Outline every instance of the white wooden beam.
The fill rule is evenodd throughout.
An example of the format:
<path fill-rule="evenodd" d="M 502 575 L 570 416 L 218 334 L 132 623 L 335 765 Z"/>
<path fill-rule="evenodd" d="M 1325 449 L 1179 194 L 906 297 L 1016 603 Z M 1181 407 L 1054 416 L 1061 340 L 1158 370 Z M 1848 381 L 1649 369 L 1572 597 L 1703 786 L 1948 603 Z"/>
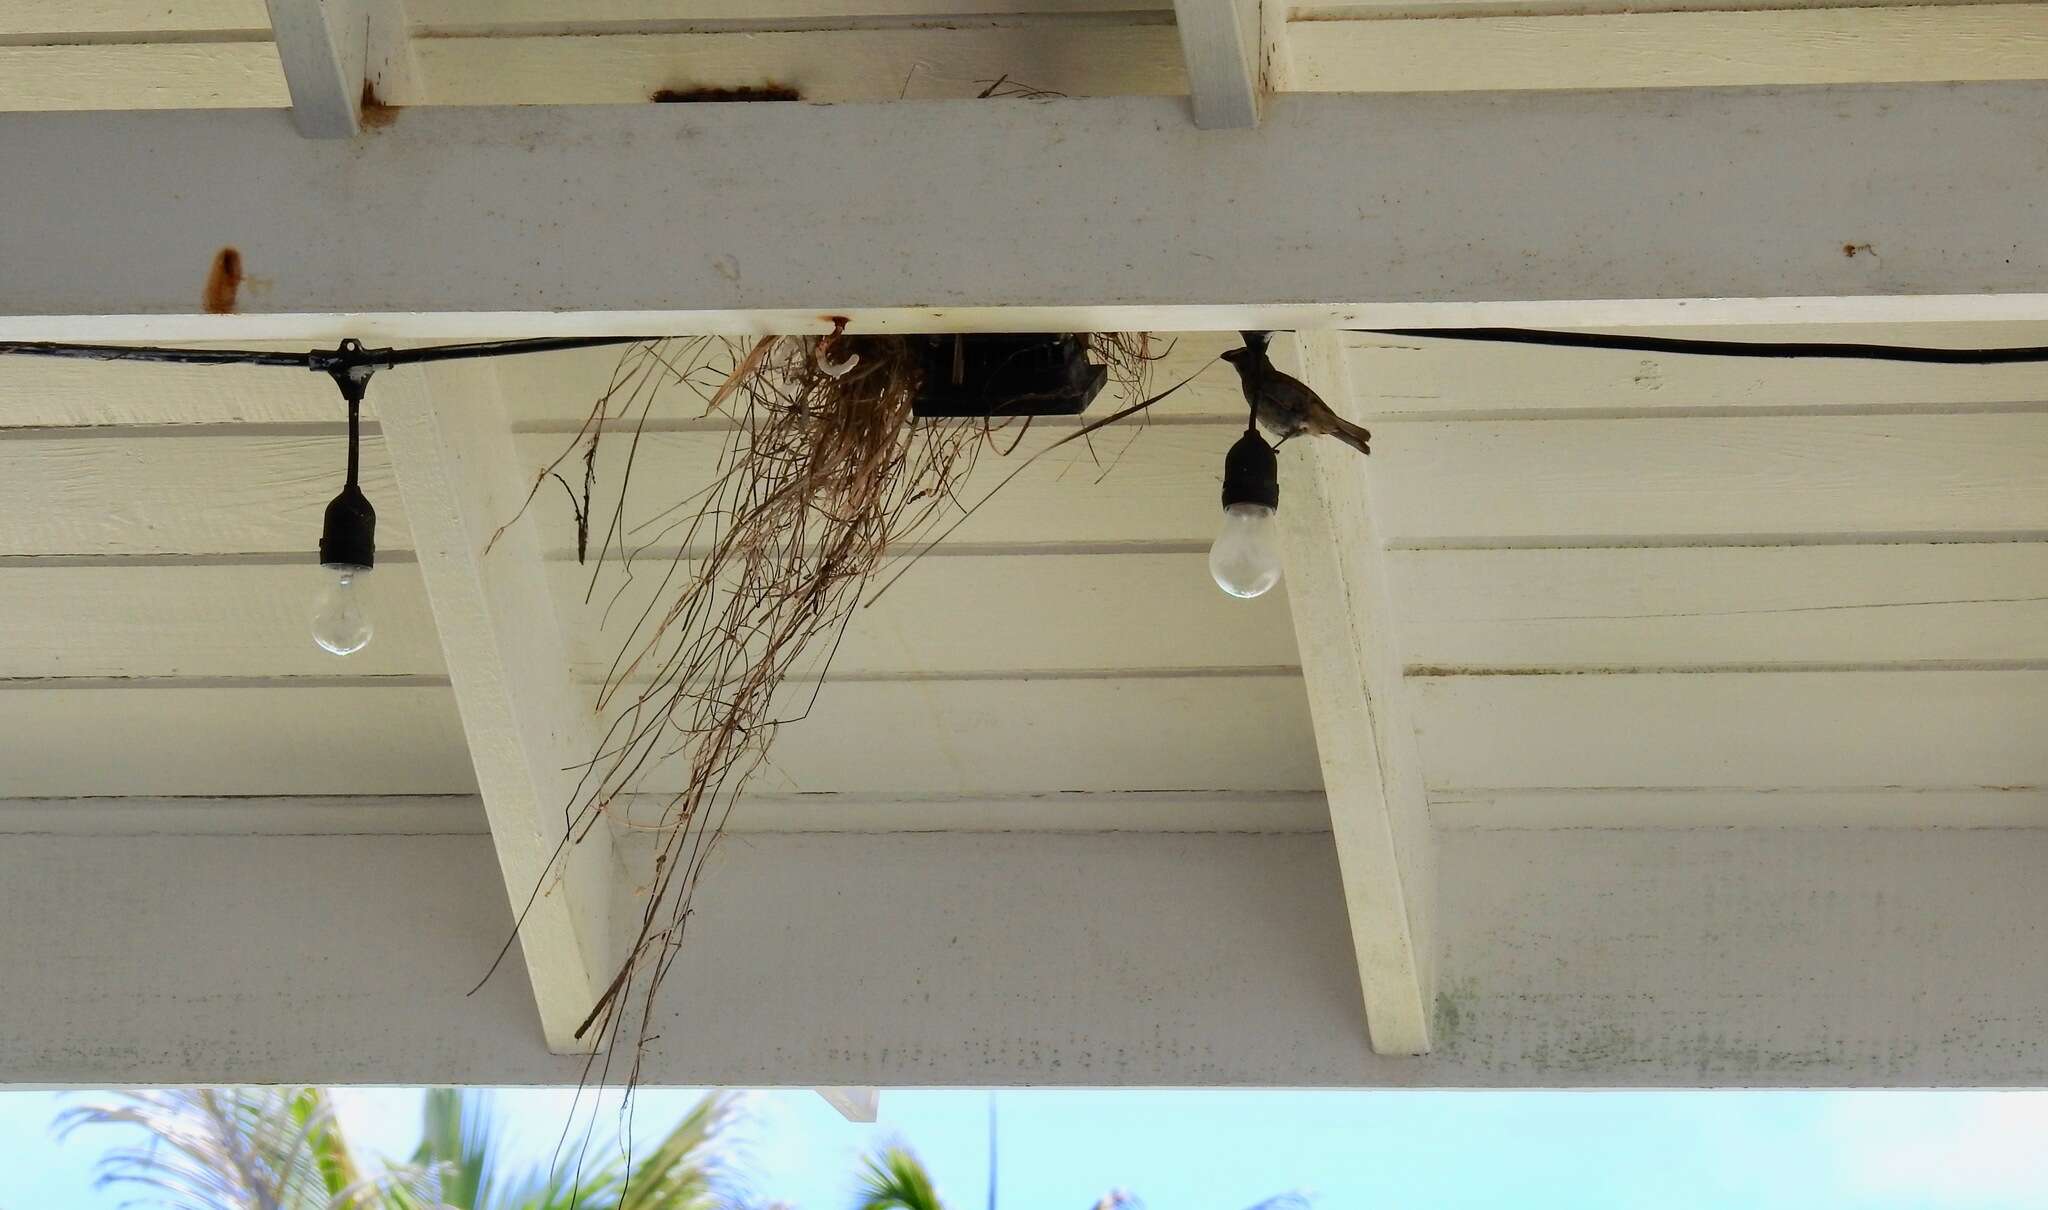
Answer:
<path fill-rule="evenodd" d="M 874 1087 L 850 1087 L 819 1087 L 814 1090 L 850 1123 L 861 1124 L 873 1124 L 879 1119 L 879 1089 Z"/>
<path fill-rule="evenodd" d="M 525 914 L 518 931 L 548 1045 L 560 1054 L 589 1048 L 572 1037 L 613 973 L 608 928 L 613 883 L 609 828 L 601 823 L 572 844 L 564 845 L 579 763 L 591 758 L 596 734 L 582 693 L 574 684 L 531 516 L 498 532 L 518 513 L 532 480 L 517 460 L 492 365 L 460 363 L 420 370 L 387 371 L 372 381 L 369 397 L 394 466 L 513 912 Z"/>
<path fill-rule="evenodd" d="M 1281 517 L 1289 597 L 1307 687 L 1372 1043 L 1378 1054 L 1418 1055 L 1430 1051 L 1435 995 L 1435 855 L 1426 790 L 1396 640 L 1396 615 L 1386 581 L 1386 564 L 1367 490 L 1368 463 L 1356 451 L 1334 440 L 1294 441 L 1282 471 Z M 1352 401 L 1342 341 L 1329 333 L 1278 340 L 1275 355 L 1295 365 L 1297 375 L 1341 411 Z"/>
<path fill-rule="evenodd" d="M 1595 827 L 1556 831 L 1447 831 L 1442 835 L 1444 1016 L 1435 1051 L 1419 1060 L 1374 1056 L 1362 1035 L 1335 863 L 1324 836 L 764 835 L 720 846 L 660 1006 L 645 1084 L 816 1087 L 865 1081 L 924 1086 L 2038 1087 L 2048 1082 L 2048 963 L 2013 960 L 2037 952 L 2048 907 L 2048 829 L 1640 829 Z M 34 972 L 34 994 L 0 995 L 0 1083 L 85 1086 L 262 1082 L 576 1084 L 582 1061 L 543 1053 L 516 982 L 464 995 L 509 920 L 485 836 L 176 834 L 152 833 L 0 836 L 0 970 Z M 105 800 L 71 801 L 72 819 L 124 809 Z M 94 887 L 95 911 L 79 911 L 78 887 Z"/>
<path fill-rule="evenodd" d="M 305 138 L 348 138 L 360 133 L 366 88 L 387 105 L 404 99 L 393 93 L 413 91 L 414 79 L 408 26 L 402 0 L 267 0 L 277 52 L 291 97 L 293 123 Z"/>
<path fill-rule="evenodd" d="M 1187 69 L 1195 125 L 1207 129 L 1249 128 L 1258 125 L 1264 73 L 1260 0 L 1175 0 L 1176 23 Z"/>
<path fill-rule="evenodd" d="M 2036 144 L 2048 121 L 2048 84 L 1818 88 L 1781 93 L 1291 96 L 1275 100 L 1257 131 L 1199 132 L 1174 100 L 1131 98 L 1039 104 L 713 105 L 563 109 L 412 109 L 386 130 L 346 145 L 297 138 L 281 113 L 29 114 L 0 116 L 0 163 L 64 163 L 67 171 L 0 173 L 0 337 L 230 338 L 824 329 L 839 314 L 863 329 L 1356 327 L 1466 323 L 1580 324 L 2044 318 L 2048 313 L 2048 243 L 2033 239 L 2048 172 Z M 238 249 L 246 285 L 215 315 L 204 308 L 208 271 L 227 247 Z"/>

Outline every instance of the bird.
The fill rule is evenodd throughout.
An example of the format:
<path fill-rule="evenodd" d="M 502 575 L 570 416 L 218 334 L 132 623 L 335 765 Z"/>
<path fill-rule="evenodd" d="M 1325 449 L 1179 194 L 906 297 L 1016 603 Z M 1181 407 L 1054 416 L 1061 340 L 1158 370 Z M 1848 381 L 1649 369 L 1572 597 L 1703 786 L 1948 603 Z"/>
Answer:
<path fill-rule="evenodd" d="M 1276 368 L 1266 353 L 1267 332 L 1244 332 L 1245 346 L 1223 352 L 1220 356 L 1236 368 L 1247 401 L 1258 424 L 1281 441 L 1300 435 L 1334 436 L 1364 454 L 1370 454 L 1369 431 L 1338 416 L 1310 387 Z"/>

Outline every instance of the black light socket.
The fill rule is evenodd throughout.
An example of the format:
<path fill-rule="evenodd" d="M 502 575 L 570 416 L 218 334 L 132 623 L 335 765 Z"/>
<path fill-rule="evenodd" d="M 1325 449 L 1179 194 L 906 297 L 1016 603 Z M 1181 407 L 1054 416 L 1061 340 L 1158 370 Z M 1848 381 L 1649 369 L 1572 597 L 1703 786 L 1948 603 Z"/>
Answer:
<path fill-rule="evenodd" d="M 1276 510 L 1279 503 L 1279 491 L 1276 451 L 1254 430 L 1248 429 L 1229 450 L 1226 457 L 1222 490 L 1222 503 L 1225 508 L 1242 503 L 1257 504 Z"/>
<path fill-rule="evenodd" d="M 320 562 L 324 567 L 368 569 L 374 565 L 375 547 L 375 509 L 356 484 L 351 482 L 327 505 L 319 548 Z"/>

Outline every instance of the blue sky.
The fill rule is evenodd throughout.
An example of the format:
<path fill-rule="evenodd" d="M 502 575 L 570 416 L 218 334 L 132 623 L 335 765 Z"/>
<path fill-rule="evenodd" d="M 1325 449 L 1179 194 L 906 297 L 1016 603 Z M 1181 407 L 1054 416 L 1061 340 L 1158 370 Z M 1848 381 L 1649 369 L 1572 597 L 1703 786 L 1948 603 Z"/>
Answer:
<path fill-rule="evenodd" d="M 1845 1206 L 1933 1210 L 2048 1207 L 2048 1093 L 1580 1092 L 1285 1092 L 1015 1091 L 999 1093 L 1000 1205 L 1015 1210 L 1086 1210 L 1109 1188 L 1128 1188 L 1154 1210 L 1238 1210 L 1272 1194 L 1300 1189 L 1326 1210 L 1393 1207 L 1754 1208 Z M 986 1203 L 988 1092 L 885 1091 L 878 1126 L 851 1126 L 808 1091 L 748 1093 L 743 1142 L 758 1191 L 806 1210 L 839 1210 L 849 1202 L 849 1175 L 862 1151 L 894 1140 L 910 1144 L 931 1167 L 952 1210 L 980 1210 Z M 102 1210 L 118 1200 L 89 1189 L 91 1163 L 112 1132 L 56 1143 L 46 1129 L 62 1093 L 0 1093 L 0 1210 Z M 340 1109 L 354 1137 L 370 1149 L 403 1154 L 415 1139 L 418 1090 L 343 1090 Z M 543 1089 L 497 1093 L 519 1148 L 543 1163 L 562 1125 L 568 1095 Z M 644 1092 L 638 1116 L 643 1133 L 658 1133 L 696 1094 Z"/>

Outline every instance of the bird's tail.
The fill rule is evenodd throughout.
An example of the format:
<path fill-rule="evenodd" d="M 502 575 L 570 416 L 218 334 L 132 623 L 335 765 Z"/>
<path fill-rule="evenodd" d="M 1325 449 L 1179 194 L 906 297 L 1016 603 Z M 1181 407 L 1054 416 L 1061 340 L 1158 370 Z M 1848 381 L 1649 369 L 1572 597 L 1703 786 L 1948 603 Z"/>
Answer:
<path fill-rule="evenodd" d="M 1334 426 L 1332 434 L 1361 453 L 1369 455 L 1371 452 L 1369 444 L 1371 434 L 1367 429 L 1339 417 L 1332 415 L 1331 419 Z"/>

